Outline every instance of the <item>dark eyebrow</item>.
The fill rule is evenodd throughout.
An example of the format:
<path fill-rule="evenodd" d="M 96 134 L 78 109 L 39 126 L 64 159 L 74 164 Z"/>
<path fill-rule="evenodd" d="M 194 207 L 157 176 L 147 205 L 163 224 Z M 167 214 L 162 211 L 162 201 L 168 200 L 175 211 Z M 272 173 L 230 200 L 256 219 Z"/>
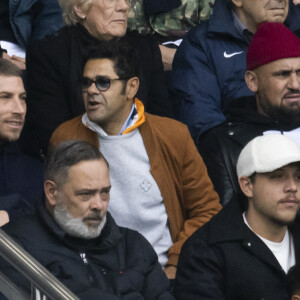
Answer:
<path fill-rule="evenodd" d="M 104 187 L 101 189 L 100 193 L 105 192 L 109 192 L 111 189 L 111 184 L 110 186 Z"/>
<path fill-rule="evenodd" d="M 275 76 L 285 74 L 287 75 L 291 73 L 293 71 L 290 69 L 285 69 L 277 71 L 276 71 L 271 74 Z"/>
<path fill-rule="evenodd" d="M 91 193 L 89 194 L 96 193 L 97 191 L 97 189 L 79 189 L 81 190 L 77 190 L 74 192 L 76 196 L 77 195 L 78 195 L 82 193 Z M 111 188 L 111 186 L 106 186 L 108 187 L 103 187 L 100 191 L 100 193 L 105 192 L 109 192 Z"/>
<path fill-rule="evenodd" d="M 275 76 L 285 74 L 287 75 L 293 72 L 294 71 L 295 73 L 299 73 L 300 72 L 300 68 L 299 68 L 295 70 L 291 69 L 283 69 L 276 71 L 275 71 L 271 74 Z"/>
<path fill-rule="evenodd" d="M 4 94 L 7 95 L 13 95 L 13 93 L 6 91 L 0 91 L 0 95 Z M 22 95 L 26 95 L 26 91 L 21 93 L 18 95 L 24 96 Z"/>
<path fill-rule="evenodd" d="M 80 189 L 82 190 L 77 190 L 75 191 L 75 195 L 78 195 L 82 193 L 96 193 L 97 190 L 95 189 Z"/>

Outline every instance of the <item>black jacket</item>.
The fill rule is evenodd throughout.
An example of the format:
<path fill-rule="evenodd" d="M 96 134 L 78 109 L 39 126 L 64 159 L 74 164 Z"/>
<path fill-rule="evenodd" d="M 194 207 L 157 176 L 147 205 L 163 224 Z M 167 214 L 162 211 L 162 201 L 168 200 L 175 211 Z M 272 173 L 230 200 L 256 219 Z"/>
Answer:
<path fill-rule="evenodd" d="M 226 122 L 210 130 L 199 139 L 198 146 L 199 151 L 207 167 L 209 175 L 220 198 L 221 203 L 225 204 L 231 199 L 237 197 L 241 197 L 236 171 L 236 167 L 238 156 L 245 145 L 251 140 L 257 136 L 262 135 L 264 131 L 270 130 L 289 131 L 299 127 L 300 124 L 284 124 L 263 115 L 257 113 L 255 96 L 250 96 L 237 99 L 232 101 L 225 112 L 226 118 Z"/>
<path fill-rule="evenodd" d="M 19 146 L 17 142 L 4 144 L 0 148 L 0 210 L 4 210 L 8 212 L 10 220 L 11 221 L 20 217 L 23 215 L 34 212 L 36 205 L 43 194 L 43 166 L 41 162 L 25 154 Z"/>
<path fill-rule="evenodd" d="M 60 124 L 81 114 L 85 111 L 81 93 L 80 82 L 82 75 L 84 61 L 84 57 L 90 47 L 97 45 L 100 41 L 89 34 L 87 30 L 79 24 L 76 26 L 69 26 L 62 28 L 56 35 L 49 36 L 42 40 L 32 41 L 27 48 L 27 56 L 26 61 L 27 67 L 28 95 L 27 93 L 28 115 L 28 121 L 32 124 L 27 124 L 37 135 L 38 140 L 44 152 L 47 152 L 48 144 L 52 133 Z M 167 90 L 164 84 L 162 59 L 158 45 L 151 36 L 143 36 L 136 33 L 127 33 L 124 38 L 128 40 L 136 49 L 139 56 L 141 70 L 139 90 L 137 96 L 144 104 L 145 110 L 151 113 L 166 116 L 172 116 L 170 105 L 167 100 Z"/>
<path fill-rule="evenodd" d="M 19 221 L 8 224 L 2 228 L 11 236 L 65 285 L 82 299 L 158 299 L 174 299 L 168 291 L 169 282 L 157 260 L 157 256 L 150 244 L 146 241 L 144 237 L 135 231 L 117 226 L 108 212 L 107 217 L 107 222 L 99 238 L 91 240 L 69 237 L 56 223 L 50 215 L 43 204 L 40 204 L 37 215 L 26 217 Z M 9 277 L 12 281 L 29 290 L 28 283 L 14 270 L 1 261 L 1 271 Z"/>
<path fill-rule="evenodd" d="M 215 216 L 206 224 L 195 232 L 183 246 L 180 256 L 178 266 L 175 289 L 176 299 L 193 300 L 197 299 L 226 300 L 288 300 L 285 282 L 286 275 L 275 257 L 263 241 L 252 232 L 244 222 L 241 209 L 237 201 L 231 201 Z M 289 228 L 294 240 L 296 263 L 300 261 L 300 221 L 298 217 L 293 226 Z"/>

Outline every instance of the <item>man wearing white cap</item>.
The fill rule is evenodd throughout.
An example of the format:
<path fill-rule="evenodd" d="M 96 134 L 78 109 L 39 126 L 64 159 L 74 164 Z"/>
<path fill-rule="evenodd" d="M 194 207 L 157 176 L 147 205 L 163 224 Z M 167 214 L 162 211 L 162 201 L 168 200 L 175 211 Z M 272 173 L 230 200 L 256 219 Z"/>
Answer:
<path fill-rule="evenodd" d="M 288 269 L 300 261 L 300 218 L 296 215 L 300 205 L 300 148 L 294 141 L 283 135 L 268 135 L 257 137 L 248 143 L 241 152 L 237 165 L 237 171 L 240 187 L 243 192 L 248 199 L 248 208 L 243 210 L 239 201 L 230 201 L 221 212 L 189 238 L 183 247 L 179 260 L 176 281 L 176 291 L 177 299 L 266 299 L 279 300 L 288 299 L 285 284 L 285 279 Z"/>

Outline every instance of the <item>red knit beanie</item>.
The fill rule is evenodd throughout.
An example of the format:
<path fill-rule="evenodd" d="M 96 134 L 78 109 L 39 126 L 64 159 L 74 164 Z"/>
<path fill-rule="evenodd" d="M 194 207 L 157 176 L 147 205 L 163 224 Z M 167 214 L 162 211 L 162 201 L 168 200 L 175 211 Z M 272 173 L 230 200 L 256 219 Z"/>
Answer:
<path fill-rule="evenodd" d="M 300 57 L 300 41 L 297 36 L 293 34 L 290 30 L 280 23 L 275 23 L 265 22 L 260 25 L 257 31 L 253 37 L 252 41 L 247 51 L 246 61 L 247 65 L 247 70 L 254 70 L 260 66 L 283 58 Z"/>

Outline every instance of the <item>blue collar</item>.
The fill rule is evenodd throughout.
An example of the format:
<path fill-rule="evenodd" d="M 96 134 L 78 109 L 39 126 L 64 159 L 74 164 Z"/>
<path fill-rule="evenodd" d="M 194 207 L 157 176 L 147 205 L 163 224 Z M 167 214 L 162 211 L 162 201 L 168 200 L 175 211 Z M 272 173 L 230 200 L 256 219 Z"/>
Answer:
<path fill-rule="evenodd" d="M 237 15 L 234 11 L 233 9 L 231 12 L 233 19 L 235 28 L 237 29 L 240 34 L 244 36 L 244 37 L 250 44 L 253 36 L 253 32 L 252 34 L 241 21 Z"/>
<path fill-rule="evenodd" d="M 122 132 L 127 129 L 130 125 L 134 117 L 137 113 L 137 111 L 135 107 L 135 104 L 133 104 L 129 115 L 127 119 L 121 129 L 118 135 L 122 135 Z"/>
<path fill-rule="evenodd" d="M 241 21 L 233 9 L 231 12 L 233 18 L 234 24 L 234 25 L 238 31 L 242 34 L 243 34 L 244 30 L 248 29 L 246 27 Z"/>

